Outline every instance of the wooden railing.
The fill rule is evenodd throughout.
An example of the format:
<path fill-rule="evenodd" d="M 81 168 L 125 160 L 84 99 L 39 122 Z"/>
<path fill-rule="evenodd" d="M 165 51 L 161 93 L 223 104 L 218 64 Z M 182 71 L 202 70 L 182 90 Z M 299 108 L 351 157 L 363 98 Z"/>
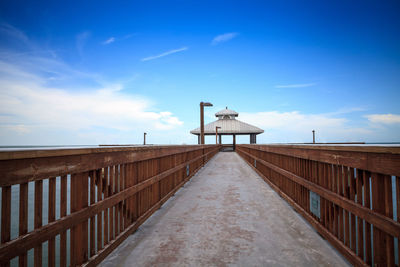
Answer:
<path fill-rule="evenodd" d="M 196 146 L 113 147 L 106 148 L 0 152 L 1 226 L 0 264 L 6 266 L 10 264 L 24 266 L 33 264 L 37 266 L 57 266 L 95 265 L 100 262 L 128 236 L 132 233 L 210 159 L 217 153 L 220 147 L 216 145 Z"/>
<path fill-rule="evenodd" d="M 398 261 L 400 244 L 397 244 L 400 233 L 399 217 L 400 213 L 400 147 L 370 147 L 270 145 L 237 145 L 237 151 L 264 179 L 267 183 L 285 199 L 326 239 L 334 246 L 353 264 L 357 266 L 369 265 L 386 266 L 394 266 Z"/>

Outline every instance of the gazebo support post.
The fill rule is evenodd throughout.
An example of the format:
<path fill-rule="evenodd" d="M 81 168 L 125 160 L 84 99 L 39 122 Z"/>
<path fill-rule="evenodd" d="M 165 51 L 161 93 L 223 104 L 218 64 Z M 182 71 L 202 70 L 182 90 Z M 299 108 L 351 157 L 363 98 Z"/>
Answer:
<path fill-rule="evenodd" d="M 237 135 L 233 134 L 233 151 L 235 151 L 236 143 L 236 136 Z"/>
<path fill-rule="evenodd" d="M 222 136 L 223 135 L 219 134 L 219 144 L 222 144 Z"/>
<path fill-rule="evenodd" d="M 256 144 L 256 134 L 250 134 L 250 144 Z"/>

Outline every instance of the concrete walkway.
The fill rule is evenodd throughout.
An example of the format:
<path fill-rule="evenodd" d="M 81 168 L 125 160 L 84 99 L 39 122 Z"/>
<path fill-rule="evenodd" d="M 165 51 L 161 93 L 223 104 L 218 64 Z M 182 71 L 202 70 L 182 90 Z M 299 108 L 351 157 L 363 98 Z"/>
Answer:
<path fill-rule="evenodd" d="M 102 266 L 263 266 L 348 266 L 347 262 L 324 240 L 234 152 L 218 154 L 202 169 L 158 211 L 145 222 L 142 226 L 103 261 Z"/>

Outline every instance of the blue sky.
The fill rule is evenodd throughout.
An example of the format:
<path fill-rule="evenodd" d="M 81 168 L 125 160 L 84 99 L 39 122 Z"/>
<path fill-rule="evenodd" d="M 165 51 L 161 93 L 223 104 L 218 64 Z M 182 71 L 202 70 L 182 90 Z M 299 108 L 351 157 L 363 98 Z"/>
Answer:
<path fill-rule="evenodd" d="M 265 133 L 258 136 L 258 143 L 309 142 L 314 128 L 319 142 L 350 141 L 385 142 L 400 142 L 400 1 L 123 1 L 65 1 L 4 1 L 0 2 L 0 145 L 35 145 L 115 143 L 124 144 L 142 142 L 142 132 L 148 132 L 148 142 L 162 144 L 197 143 L 197 138 L 188 132 L 199 125 L 199 101 L 211 101 L 215 106 L 206 110 L 206 122 L 213 122 L 215 113 L 226 106 L 239 112 L 239 119 L 264 129 Z M 237 140 L 245 143 L 249 141 L 247 136 Z M 205 142 L 214 142 L 212 136 Z"/>

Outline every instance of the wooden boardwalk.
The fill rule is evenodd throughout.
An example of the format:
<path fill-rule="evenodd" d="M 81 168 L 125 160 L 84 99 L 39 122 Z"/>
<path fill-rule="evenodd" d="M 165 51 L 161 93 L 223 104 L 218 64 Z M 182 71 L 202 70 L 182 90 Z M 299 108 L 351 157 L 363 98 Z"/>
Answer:
<path fill-rule="evenodd" d="M 349 264 L 324 240 L 281 198 L 235 153 L 219 153 L 180 190 L 141 226 L 136 232 L 127 239 L 102 262 L 102 266 L 183 266 L 223 266 L 227 265 L 256 266 L 344 266 Z"/>

